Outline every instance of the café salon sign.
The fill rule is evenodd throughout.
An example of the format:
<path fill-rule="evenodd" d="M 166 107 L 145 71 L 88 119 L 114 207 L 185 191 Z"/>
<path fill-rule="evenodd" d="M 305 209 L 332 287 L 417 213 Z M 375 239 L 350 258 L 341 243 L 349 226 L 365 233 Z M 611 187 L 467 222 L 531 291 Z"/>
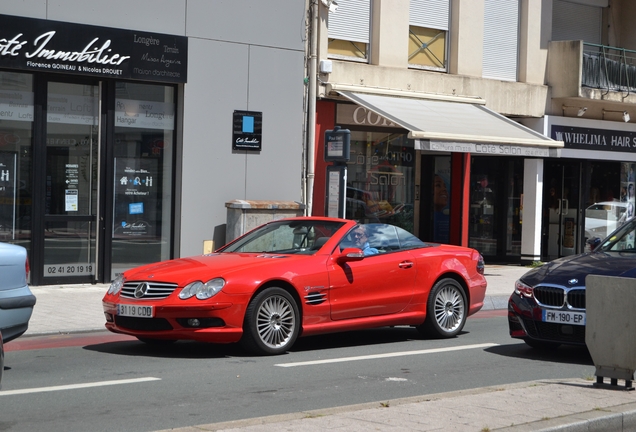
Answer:
<path fill-rule="evenodd" d="M 21 70 L 60 73 L 124 79 L 135 79 L 147 81 L 182 83 L 187 82 L 187 56 L 188 42 L 186 37 L 180 36 L 85 25 L 4 15 L 0 15 L 0 67 Z"/>

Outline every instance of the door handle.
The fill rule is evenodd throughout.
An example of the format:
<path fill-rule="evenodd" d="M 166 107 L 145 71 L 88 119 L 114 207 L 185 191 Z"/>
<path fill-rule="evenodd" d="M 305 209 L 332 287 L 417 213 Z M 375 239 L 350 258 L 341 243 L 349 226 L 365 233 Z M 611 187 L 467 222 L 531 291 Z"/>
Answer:
<path fill-rule="evenodd" d="M 569 212 L 569 201 L 566 199 L 564 199 L 563 202 L 565 203 L 563 212 L 562 213 L 563 215 L 567 215 Z"/>
<path fill-rule="evenodd" d="M 403 261 L 398 264 L 399 268 L 406 269 L 413 267 L 413 262 L 409 261 Z"/>

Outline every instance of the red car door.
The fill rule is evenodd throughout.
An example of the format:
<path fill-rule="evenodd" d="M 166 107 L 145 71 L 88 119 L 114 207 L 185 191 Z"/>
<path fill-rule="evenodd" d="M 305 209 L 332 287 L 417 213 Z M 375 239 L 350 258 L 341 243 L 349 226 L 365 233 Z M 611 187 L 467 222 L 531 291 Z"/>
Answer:
<path fill-rule="evenodd" d="M 338 264 L 334 262 L 330 267 L 330 287 L 331 319 L 337 320 L 366 317 L 400 312 L 408 305 L 413 296 L 415 287 L 416 263 L 412 255 L 406 251 L 397 251 L 377 254 L 366 257 L 360 261 Z"/>

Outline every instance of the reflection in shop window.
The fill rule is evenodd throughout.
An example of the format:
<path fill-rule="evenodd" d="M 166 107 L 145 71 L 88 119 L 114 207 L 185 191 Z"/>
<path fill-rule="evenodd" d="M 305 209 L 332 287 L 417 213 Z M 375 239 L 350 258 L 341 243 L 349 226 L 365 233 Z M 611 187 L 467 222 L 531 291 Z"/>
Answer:
<path fill-rule="evenodd" d="M 0 72 L 0 110 L 3 114 L 0 118 L 0 241 L 21 245 L 30 250 L 32 214 L 32 186 L 31 182 L 32 174 L 32 136 L 34 108 L 33 84 L 32 75 L 26 74 Z"/>
<path fill-rule="evenodd" d="M 130 83 L 119 83 L 115 108 L 115 148 L 114 209 L 112 235 L 113 240 L 112 263 L 112 278 L 129 268 L 171 258 L 171 238 L 174 136 L 175 114 L 175 94 L 173 87 Z"/>
<path fill-rule="evenodd" d="M 346 217 L 366 223 L 387 223 L 399 226 L 411 232 L 414 228 L 414 150 L 412 142 L 407 141 L 407 135 L 371 132 L 351 131 L 351 156 L 347 166 L 347 194 Z"/>

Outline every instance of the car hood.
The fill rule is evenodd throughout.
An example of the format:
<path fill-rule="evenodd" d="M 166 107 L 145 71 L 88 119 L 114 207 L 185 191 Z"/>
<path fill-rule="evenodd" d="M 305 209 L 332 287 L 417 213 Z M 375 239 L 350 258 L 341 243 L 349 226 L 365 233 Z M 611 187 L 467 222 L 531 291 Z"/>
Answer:
<path fill-rule="evenodd" d="M 525 283 L 532 286 L 542 283 L 546 283 L 567 286 L 581 286 L 585 284 L 585 277 L 590 274 L 597 275 L 628 277 L 636 277 L 636 254 L 631 253 L 609 252 L 593 252 L 559 259 L 550 262 L 542 266 L 532 270 L 522 276 L 521 280 Z M 576 278 L 579 282 L 572 282 Z"/>
<path fill-rule="evenodd" d="M 159 282 L 176 283 L 182 285 L 198 280 L 206 281 L 215 277 L 227 278 L 238 273 L 249 273 L 254 280 L 265 277 L 270 273 L 279 273 L 280 277 L 284 272 L 278 268 L 291 269 L 300 261 L 310 259 L 311 255 L 282 255 L 267 253 L 214 253 L 212 254 L 182 258 L 151 264 L 135 268 L 124 273 L 126 280 L 153 280 Z"/>

